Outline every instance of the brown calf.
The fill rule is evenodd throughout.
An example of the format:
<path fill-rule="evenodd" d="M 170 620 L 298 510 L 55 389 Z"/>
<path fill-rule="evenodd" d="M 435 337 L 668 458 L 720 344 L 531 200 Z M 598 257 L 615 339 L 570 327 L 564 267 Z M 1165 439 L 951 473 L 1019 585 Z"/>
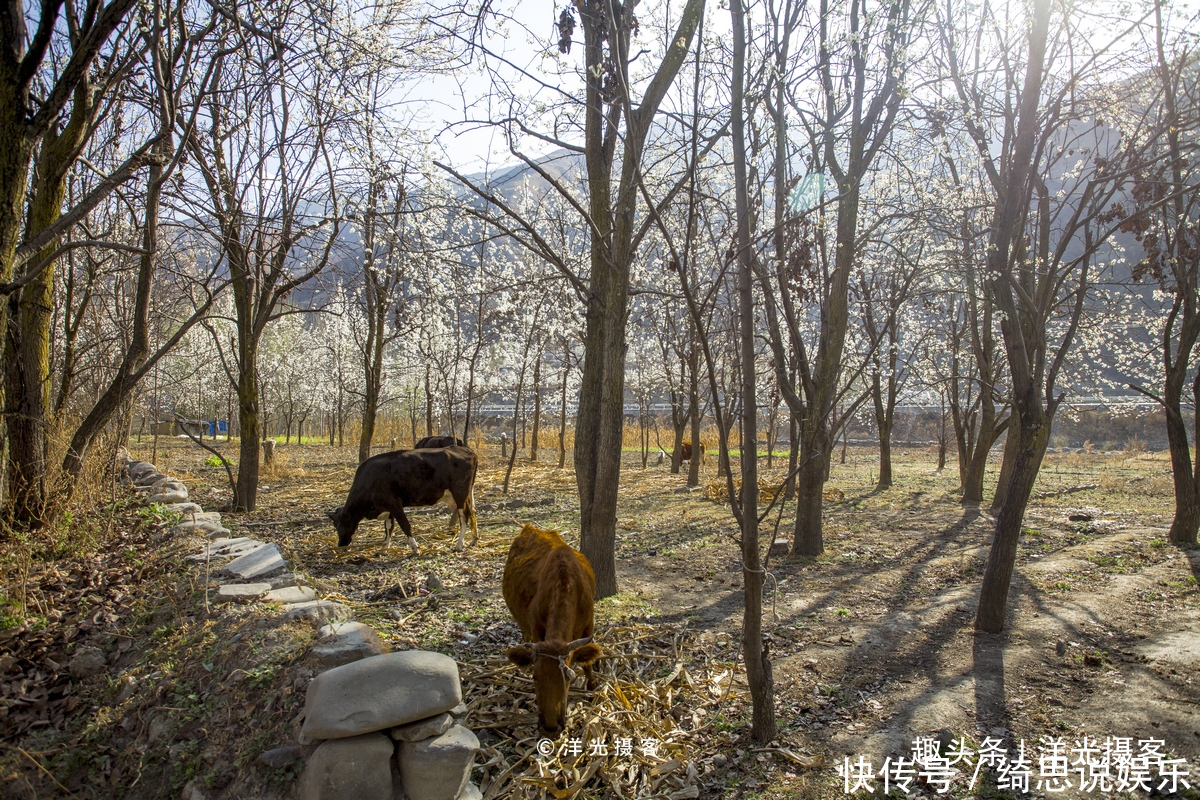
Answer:
<path fill-rule="evenodd" d="M 693 446 L 689 440 L 681 444 L 680 453 L 680 462 L 690 461 L 692 457 Z M 699 451 L 699 463 L 703 466 L 705 459 L 705 448 L 702 442 L 698 447 Z"/>
<path fill-rule="evenodd" d="M 567 545 L 557 531 L 545 531 L 526 524 L 511 545 L 503 578 L 503 595 L 510 611 L 521 630 L 525 644 L 508 648 L 505 655 L 518 666 L 532 666 L 540 732 L 548 737 L 559 734 L 565 727 L 569 686 L 574 677 L 573 666 L 582 666 L 590 691 L 595 685 L 592 665 L 601 654 L 599 646 L 591 642 L 594 626 L 593 612 L 596 585 L 593 571 L 586 557 Z"/>

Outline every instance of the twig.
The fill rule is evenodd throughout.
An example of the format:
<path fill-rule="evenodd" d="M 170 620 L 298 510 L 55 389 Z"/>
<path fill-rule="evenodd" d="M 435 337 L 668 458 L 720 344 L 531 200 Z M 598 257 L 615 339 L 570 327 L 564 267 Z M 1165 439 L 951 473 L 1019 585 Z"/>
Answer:
<path fill-rule="evenodd" d="M 1099 488 L 1099 484 L 1089 484 L 1052 491 L 1039 493 L 1035 495 L 1035 499 L 1043 499 L 1070 494 L 1093 489 Z"/>
<path fill-rule="evenodd" d="M 56 786 L 71 797 L 77 797 L 74 793 L 69 790 L 58 781 L 53 774 L 52 774 L 31 755 L 18 745 L 12 745 L 16 749 L 33 763 L 40 770 L 53 781 Z"/>

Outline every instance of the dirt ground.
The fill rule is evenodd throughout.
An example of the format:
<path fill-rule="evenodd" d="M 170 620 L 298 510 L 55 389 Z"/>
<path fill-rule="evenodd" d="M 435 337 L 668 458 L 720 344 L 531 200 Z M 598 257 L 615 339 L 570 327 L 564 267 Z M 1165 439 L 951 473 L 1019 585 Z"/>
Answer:
<path fill-rule="evenodd" d="M 1169 464 L 1164 453 L 1050 453 L 1027 515 L 1003 635 L 974 635 L 972 617 L 993 520 L 986 508 L 963 508 L 952 463 L 939 473 L 928 450 L 899 451 L 895 488 L 874 491 L 875 452 L 851 449 L 846 464 L 834 463 L 825 518 L 825 553 L 817 559 L 772 558 L 767 617 L 780 737 L 767 749 L 749 739 L 749 703 L 738 653 L 742 599 L 737 529 L 727 504 L 709 498 L 716 471 L 709 463 L 696 490 L 660 465 L 643 470 L 634 453 L 627 453 L 619 506 L 617 555 L 619 594 L 598 604 L 598 641 L 669 631 L 687 675 L 717 675 L 717 689 L 702 709 L 689 709 L 682 689 L 670 710 L 681 732 L 673 755 L 689 765 L 698 792 L 677 797 L 842 797 L 845 786 L 835 767 L 865 757 L 877 771 L 886 757 L 908 756 L 915 737 L 953 736 L 977 749 L 987 736 L 1025 749 L 1035 768 L 1028 795 L 956 779 L 946 797 L 1105 797 L 1114 793 L 1035 789 L 1040 739 L 1061 738 L 1067 751 L 1085 738 L 1130 737 L 1135 754 L 1142 740 L 1162 740 L 1161 752 L 1187 761 L 1192 786 L 1200 786 L 1200 551 L 1181 551 L 1166 540 L 1172 504 Z M 254 767 L 258 751 L 295 742 L 294 718 L 303 699 L 303 653 L 312 634 L 266 630 L 249 609 L 231 610 L 211 621 L 200 611 L 203 591 L 149 519 L 128 542 L 90 557 L 109 565 L 159 547 L 144 577 L 125 590 L 146 602 L 113 610 L 113 620 L 90 635 L 113 652 L 105 681 L 75 690 L 76 704 L 44 725 L 24 723 L 0 760 L 0 796 L 80 796 L 175 796 L 187 780 L 199 780 L 210 797 L 289 797 L 296 771 Z M 350 448 L 280 445 L 276 463 L 263 475 L 258 512 L 226 517 L 236 532 L 276 543 L 323 594 L 349 604 L 396 649 L 421 647 L 451 653 L 470 677 L 504 670 L 503 647 L 518 638 L 499 591 L 506 548 L 523 523 L 562 530 L 569 543 L 578 544 L 577 505 L 571 468 L 519 461 L 507 496 L 499 453 L 485 452 L 477 485 L 480 543 L 456 555 L 443 508 L 411 514 L 422 557 L 411 558 L 401 536 L 381 553 L 382 522 L 364 522 L 351 549 L 334 552 L 335 534 L 324 514 L 344 499 L 356 461 Z M 499 770 L 534 736 L 529 704 L 489 712 L 485 684 L 465 679 L 467 700 L 478 713 L 469 721 L 493 756 L 483 768 L 484 783 L 509 780 L 498 796 L 537 797 L 569 780 L 518 783 Z M 194 447 L 160 443 L 158 467 L 182 478 L 205 509 L 219 509 L 230 496 L 222 468 L 206 466 Z M 439 610 L 425 610 L 402 603 L 432 571 L 445 585 Z M 599 775 L 555 796 L 610 797 Z M 5 681 L 34 661 L 9 637 Z M 766 531 L 791 539 L 788 510 L 767 516 Z M 588 694 L 573 694 L 572 737 L 587 716 Z M 909 796 L 935 796 L 934 786 L 912 784 Z M 141 790 L 129 790 L 136 759 Z M 1157 796 L 1200 797 L 1180 788 Z M 30 561 L 26 571 L 35 577 L 48 569 Z M 767 479 L 784 477 L 778 459 Z M 133 455 L 149 459 L 148 444 Z"/>

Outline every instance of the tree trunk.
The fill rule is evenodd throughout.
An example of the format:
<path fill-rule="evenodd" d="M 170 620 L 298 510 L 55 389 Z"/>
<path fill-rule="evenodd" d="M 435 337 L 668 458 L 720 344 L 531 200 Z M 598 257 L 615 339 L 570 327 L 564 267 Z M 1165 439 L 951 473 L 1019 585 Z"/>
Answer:
<path fill-rule="evenodd" d="M 893 420 L 885 420 L 879 427 L 880 469 L 876 489 L 882 490 L 893 486 L 892 452 L 891 441 L 893 424 Z"/>
<path fill-rule="evenodd" d="M 789 408 L 789 443 L 788 478 L 785 486 L 784 501 L 789 502 L 795 498 L 796 490 L 796 468 L 798 463 L 799 449 L 800 444 L 799 439 L 800 423 L 795 414 Z"/>
<path fill-rule="evenodd" d="M 988 458 L 996 441 L 1008 427 L 1008 418 L 997 425 L 994 405 L 989 398 L 984 397 L 981 402 L 979 412 L 979 426 L 976 432 L 964 432 L 961 438 L 966 439 L 965 446 L 967 451 L 965 455 L 966 469 L 962 477 L 962 504 L 977 505 L 983 501 L 983 486 Z M 1000 480 L 1004 481 L 1006 474 L 1002 472 Z M 998 484 L 997 495 L 1003 494 L 1000 489 Z M 960 463 L 965 459 L 960 456 Z"/>
<path fill-rule="evenodd" d="M 745 51 L 745 20 L 741 0 L 730 0 L 733 32 L 732 118 L 738 255 L 738 311 L 741 355 L 741 459 L 740 524 L 744 579 L 743 655 L 752 697 L 752 738 L 759 743 L 771 742 L 777 732 L 774 709 L 774 686 L 768 647 L 762 636 L 762 599 L 765 574 L 761 566 L 759 547 L 756 368 L 750 216 L 746 170 L 744 103 Z M 699 460 L 699 439 L 693 442 L 693 462 Z"/>
<path fill-rule="evenodd" d="M 807 438 L 801 441 L 800 466 L 797 472 L 797 486 L 796 493 L 797 507 L 793 541 L 793 552 L 800 555 L 817 556 L 824 552 L 823 543 L 822 518 L 824 477 L 829 454 Z"/>
<path fill-rule="evenodd" d="M 606 264 L 598 275 L 593 271 L 593 301 L 588 309 L 585 354 L 574 450 L 577 481 L 581 505 L 581 551 L 591 563 L 597 579 L 597 594 L 600 599 L 616 593 L 615 550 L 615 522 L 622 439 L 625 349 L 625 322 L 628 291 L 628 269 Z"/>
<path fill-rule="evenodd" d="M 374 317 L 367 322 L 372 327 L 368 334 L 368 344 L 370 361 L 366 373 L 363 411 L 358 456 L 359 463 L 369 459 L 371 446 L 375 432 L 379 401 L 382 389 L 383 359 L 387 306 L 383 301 L 382 292 L 375 288 Z"/>
<path fill-rule="evenodd" d="M 431 367 L 427 363 L 426 370 L 424 387 L 426 400 L 425 430 L 425 436 L 430 436 L 434 435 L 433 420 L 433 398 L 431 382 Z"/>
<path fill-rule="evenodd" d="M 47 511 L 48 432 L 50 399 L 50 334 L 54 305 L 55 266 L 50 263 L 29 283 L 9 297 L 9 323 L 5 327 L 5 404 L 8 417 L 10 482 L 13 490 L 12 521 L 37 527 L 44 522 Z M 59 219 L 66 194 L 67 173 L 86 135 L 92 106 L 91 90 L 86 80 L 77 88 L 68 126 L 60 131 L 53 125 L 43 136 L 39 152 L 34 193 L 29 199 L 26 237 L 40 233 Z M 28 265 L 29 269 L 52 255 L 58 242 L 51 242 Z"/>
<path fill-rule="evenodd" d="M 567 418 L 567 391 L 569 368 L 569 362 L 566 353 L 564 353 L 564 364 L 562 372 L 561 400 L 560 415 L 560 422 L 558 440 L 558 468 L 561 469 L 565 468 L 565 457 L 566 453 L 565 442 L 565 437 Z"/>
<path fill-rule="evenodd" d="M 646 137 L 662 100 L 681 67 L 702 14 L 703 0 L 687 0 L 671 47 L 626 122 L 619 182 L 614 182 L 612 169 L 622 105 L 617 103 L 607 115 L 605 64 L 618 62 L 623 70 L 629 59 L 629 21 L 612 20 L 612 6 L 596 0 L 581 0 L 581 22 L 584 32 L 585 82 L 584 125 L 590 231 L 590 293 L 587 298 L 582 381 L 574 453 L 577 486 L 580 499 L 581 551 L 589 560 L 596 575 L 598 599 L 616 594 L 615 551 L 616 503 L 621 462 L 626 332 L 630 269 L 635 253 L 634 238 L 642 155 Z"/>
<path fill-rule="evenodd" d="M 534 407 L 530 440 L 530 461 L 534 462 L 538 461 L 539 432 L 541 413 L 540 378 L 540 369 L 543 350 L 539 348 L 534 368 L 533 379 Z"/>
<path fill-rule="evenodd" d="M 938 445 L 938 464 L 937 469 L 939 472 L 944 469 L 946 461 L 948 446 L 946 424 L 946 411 L 943 395 L 943 400 L 940 411 L 939 420 Z"/>
<path fill-rule="evenodd" d="M 1179 333 L 1174 362 L 1170 361 L 1170 328 L 1164 334 L 1165 383 L 1162 398 L 1165 413 L 1167 434 L 1174 484 L 1175 512 L 1169 535 L 1172 542 L 1186 546 L 1195 546 L 1200 525 L 1200 478 L 1197 474 L 1200 462 L 1193 463 L 1187 427 L 1182 411 L 1183 388 L 1191 363 L 1191 355 L 1200 325 L 1200 317 L 1190 303 L 1184 305 L 1178 325 Z M 1194 380 L 1193 397 L 1200 397 L 1200 374 Z"/>
<path fill-rule="evenodd" d="M 254 344 L 248 342 L 242 349 L 239 377 L 237 390 L 240 437 L 239 458 L 234 511 L 250 512 L 255 510 L 259 472 L 260 438 L 259 396 L 256 365 L 257 350 Z"/>
<path fill-rule="evenodd" d="M 699 486 L 699 473 L 702 462 L 699 450 L 701 443 L 701 422 L 699 381 L 700 371 L 700 358 L 699 349 L 693 341 L 689 359 L 689 388 L 691 412 L 690 416 L 691 436 L 693 445 L 692 458 L 689 462 L 688 476 L 686 486 L 691 487 Z"/>
<path fill-rule="evenodd" d="M 891 487 L 893 483 L 893 477 L 891 455 L 891 438 L 893 422 L 892 416 L 883 396 L 881 376 L 876 371 L 872 377 L 871 393 L 875 408 L 875 418 L 877 426 L 880 457 L 879 475 L 876 489 L 881 490 Z M 845 425 L 842 431 L 846 431 Z"/>
<path fill-rule="evenodd" d="M 1038 408 L 1028 425 L 1023 421 L 1018 427 L 1018 432 L 1010 430 L 1010 439 L 1015 441 L 1012 467 L 1004 502 L 997 515 L 993 541 L 987 562 L 981 587 L 975 630 L 998 634 L 1004 627 L 1008 596 L 1024 514 L 1048 443 L 1052 417 L 1047 415 Z"/>
<path fill-rule="evenodd" d="M 1188 438 L 1188 432 L 1181 413 L 1179 391 L 1171 392 L 1171 381 L 1168 381 L 1167 390 L 1164 394 L 1164 400 L 1167 405 L 1166 421 L 1167 433 L 1174 483 L 1175 513 L 1170 530 L 1170 540 L 1177 544 L 1195 546 L 1200 528 L 1200 482 L 1196 480 Z"/>
<path fill-rule="evenodd" d="M 1014 412 L 1009 421 L 1008 432 L 1002 456 L 1002 460 L 995 493 L 990 509 L 995 512 L 1001 508 L 1006 498 L 1015 465 L 1017 452 L 1020 446 L 1019 420 Z M 977 455 L 976 460 L 986 463 L 987 450 L 981 456 Z M 983 450 L 981 442 L 977 442 L 977 448 Z M 979 474 L 982 483 L 982 467 Z"/>

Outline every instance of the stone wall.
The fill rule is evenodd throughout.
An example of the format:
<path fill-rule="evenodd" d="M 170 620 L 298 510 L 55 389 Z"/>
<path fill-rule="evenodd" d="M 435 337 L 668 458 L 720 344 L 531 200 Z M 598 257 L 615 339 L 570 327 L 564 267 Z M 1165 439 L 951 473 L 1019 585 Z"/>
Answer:
<path fill-rule="evenodd" d="M 188 499 L 187 487 L 177 479 L 161 474 L 155 466 L 123 455 L 122 481 L 144 495 L 146 503 L 161 503 L 184 518 L 169 530 L 176 535 L 203 536 L 208 542 L 188 559 L 204 565 L 214 603 L 271 603 L 285 621 L 307 620 L 319 629 L 308 659 L 321 671 L 309 682 L 298 743 L 260 753 L 259 762 L 278 769 L 305 759 L 298 795 L 303 800 L 470 800 L 483 796 L 469 780 L 479 746 L 478 738 L 460 722 L 466 714 L 456 662 L 443 654 L 423 651 L 388 652 L 389 648 L 370 626 L 352 620 L 350 607 L 323 599 L 291 570 L 278 545 L 234 534 L 223 524 L 220 513 L 206 511 Z M 202 789 L 190 783 L 183 792 L 184 800 L 207 800 Z"/>

